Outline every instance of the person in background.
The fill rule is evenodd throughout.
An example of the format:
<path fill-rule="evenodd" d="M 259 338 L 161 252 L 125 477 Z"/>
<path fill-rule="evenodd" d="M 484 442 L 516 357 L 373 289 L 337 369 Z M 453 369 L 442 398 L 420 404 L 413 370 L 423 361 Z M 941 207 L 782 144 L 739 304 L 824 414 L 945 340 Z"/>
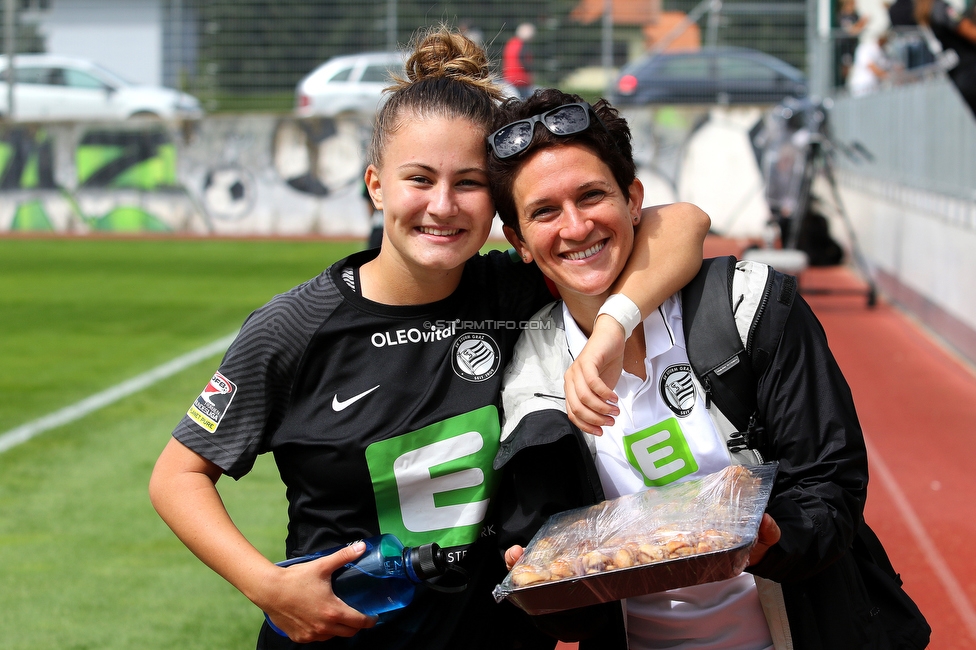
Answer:
<path fill-rule="evenodd" d="M 930 48 L 924 35 L 918 33 L 918 25 L 914 16 L 914 5 L 913 0 L 896 0 L 892 3 L 885 3 L 891 29 L 893 33 L 901 36 L 897 45 L 902 51 L 902 58 L 906 69 L 912 69 L 932 64 L 935 60 L 935 54 Z"/>
<path fill-rule="evenodd" d="M 901 27 L 911 27 L 917 25 L 914 15 L 914 7 L 913 0 L 896 0 L 892 3 L 886 5 L 890 23 L 891 26 L 896 28 Z"/>
<path fill-rule="evenodd" d="M 532 93 L 534 85 L 532 70 L 534 60 L 528 43 L 534 38 L 536 29 L 534 25 L 528 22 L 519 24 L 516 30 L 515 35 L 506 42 L 503 51 L 502 72 L 504 81 L 512 85 L 518 92 L 520 97 L 524 99 Z"/>
<path fill-rule="evenodd" d="M 915 0 L 914 16 L 917 23 L 922 26 L 929 27 L 944 49 L 954 50 L 959 58 L 958 64 L 948 71 L 948 75 L 976 117 L 976 5 L 971 6 L 964 14 L 943 0 Z"/>
<path fill-rule="evenodd" d="M 841 30 L 847 35 L 855 37 L 859 36 L 867 25 L 868 20 L 866 16 L 862 17 L 857 10 L 856 0 L 841 0 L 838 15 L 838 19 Z"/>
<path fill-rule="evenodd" d="M 539 270 L 500 250 L 481 256 L 495 212 L 490 194 L 485 137 L 496 116 L 500 97 L 485 51 L 455 32 L 442 28 L 420 35 L 401 79 L 377 116 L 365 177 L 371 200 L 385 217 L 381 248 L 354 254 L 250 314 L 209 383 L 179 423 L 157 461 L 149 485 L 150 499 L 160 516 L 195 555 L 249 598 L 287 637 L 264 624 L 258 635 L 257 648 L 401 648 L 418 650 L 552 648 L 553 642 L 521 630 L 517 609 L 497 606 L 490 593 L 505 572 L 494 541 L 494 491 L 499 479 L 491 464 L 499 441 L 498 405 L 502 374 L 523 323 L 552 296 Z M 378 622 L 344 604 L 331 591 L 330 574 L 361 554 L 364 546 L 353 541 L 392 532 L 408 547 L 435 542 L 451 554 L 451 577 L 467 573 L 466 589 L 447 594 L 421 584 L 412 603 Z M 700 210 L 686 204 L 649 209 L 621 287 L 647 314 L 696 272 L 709 219 Z M 250 471 L 259 453 L 273 453 L 288 501 L 287 559 L 350 544 L 315 561 L 280 568 L 264 557 L 235 525 L 221 500 L 216 484 L 223 474 L 239 480 Z M 600 374 L 620 363 L 624 330 L 611 313 L 596 322 L 593 343 L 566 378 L 568 392 L 597 407 L 596 418 L 614 412 Z"/>
<path fill-rule="evenodd" d="M 684 333 L 681 294 L 673 295 L 653 314 L 627 332 L 622 372 L 614 389 L 619 415 L 592 430 L 569 423 L 559 391 L 561 373 L 585 347 L 595 320 L 614 303 L 627 303 L 612 288 L 633 247 L 635 227 L 642 221 L 643 186 L 636 176 L 629 126 L 604 99 L 592 107 L 577 96 L 547 89 L 522 102 L 509 102 L 495 132 L 489 138 L 493 194 L 508 239 L 525 260 L 534 262 L 558 289 L 561 300 L 546 306 L 533 317 L 539 326 L 523 332 L 504 378 L 502 443 L 496 462 L 505 477 L 499 498 L 501 542 L 518 544 L 505 551 L 509 567 L 522 555 L 523 547 L 551 514 L 714 473 L 733 464 L 753 465 L 768 460 L 779 461 L 778 473 L 750 555 L 748 571 L 733 578 L 631 598 L 625 601 L 536 617 L 538 624 L 565 640 L 581 640 L 580 647 L 651 649 L 825 650 L 923 648 L 930 630 L 912 603 L 906 608 L 916 616 L 875 617 L 855 554 L 862 537 L 874 539 L 862 518 L 868 478 L 865 446 L 850 390 L 828 347 L 822 327 L 800 295 L 795 296 L 778 345 L 768 348 L 756 389 L 758 425 L 765 427 L 766 443 L 733 450 L 725 441 L 734 429 L 692 376 Z M 743 346 L 770 344 L 762 336 L 771 307 L 760 306 L 783 295 L 776 289 L 768 296 L 771 268 L 753 261 L 734 264 L 729 299 Z M 891 592 L 905 595 L 891 577 Z M 668 392 L 680 388 L 680 401 Z"/>
<path fill-rule="evenodd" d="M 852 96 L 861 96 L 875 92 L 894 69 L 894 65 L 885 52 L 885 46 L 888 41 L 888 34 L 886 32 L 876 36 L 869 34 L 863 36 L 855 51 L 854 61 L 847 80 L 847 84 Z"/>
<path fill-rule="evenodd" d="M 838 13 L 838 23 L 842 34 L 837 40 L 837 45 L 840 62 L 840 80 L 841 84 L 848 78 L 848 74 L 853 63 L 858 41 L 868 22 L 867 17 L 860 16 L 857 9 L 855 0 L 840 0 L 840 5 Z"/>

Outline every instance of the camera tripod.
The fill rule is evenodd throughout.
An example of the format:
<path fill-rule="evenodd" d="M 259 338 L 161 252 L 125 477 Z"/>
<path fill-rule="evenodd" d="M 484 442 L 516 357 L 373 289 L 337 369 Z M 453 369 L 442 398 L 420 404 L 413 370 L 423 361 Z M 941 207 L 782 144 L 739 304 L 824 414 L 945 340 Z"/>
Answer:
<path fill-rule="evenodd" d="M 868 307 L 876 305 L 877 293 L 873 269 L 862 251 L 837 185 L 832 158 L 838 150 L 855 159 L 852 149 L 838 147 L 826 133 L 826 114 L 822 104 L 790 98 L 780 105 L 750 133 L 762 174 L 766 183 L 766 196 L 772 215 L 771 221 L 779 226 L 782 255 L 796 265 L 795 271 L 806 268 L 808 260 L 798 246 L 804 221 L 812 217 L 812 185 L 817 175 L 822 174 L 830 189 L 834 207 L 846 231 L 853 261 L 867 284 L 865 288 L 800 288 L 803 294 L 865 294 Z M 859 145 L 854 145 L 853 150 L 868 160 L 872 155 Z M 766 262 L 760 248 L 751 258 Z M 767 249 L 765 257 L 778 254 Z M 774 260 L 768 261 L 775 267 Z"/>

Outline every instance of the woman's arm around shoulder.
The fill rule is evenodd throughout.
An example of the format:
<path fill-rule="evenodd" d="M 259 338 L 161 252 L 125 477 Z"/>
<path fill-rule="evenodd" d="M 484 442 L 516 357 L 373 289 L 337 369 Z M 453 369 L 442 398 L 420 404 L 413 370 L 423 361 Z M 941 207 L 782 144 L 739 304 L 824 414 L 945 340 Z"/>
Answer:
<path fill-rule="evenodd" d="M 623 271 L 612 288 L 612 293 L 625 295 L 637 306 L 642 320 L 654 311 L 670 296 L 680 290 L 696 275 L 702 264 L 704 240 L 710 226 L 710 219 L 704 211 L 690 203 L 675 203 L 644 208 L 636 230 L 633 251 Z M 566 374 L 565 387 L 568 413 L 572 422 L 585 432 L 599 436 L 601 426 L 610 425 L 618 411 L 613 404 L 617 398 L 613 390 L 620 376 L 625 339 L 623 326 L 605 313 L 597 318 L 587 345 Z"/>

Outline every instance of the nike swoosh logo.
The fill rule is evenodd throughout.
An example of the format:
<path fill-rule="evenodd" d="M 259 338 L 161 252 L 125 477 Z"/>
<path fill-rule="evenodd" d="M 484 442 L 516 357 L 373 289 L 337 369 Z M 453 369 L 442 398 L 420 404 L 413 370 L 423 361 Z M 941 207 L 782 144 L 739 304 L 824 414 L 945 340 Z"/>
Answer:
<path fill-rule="evenodd" d="M 341 402 L 337 394 L 334 396 L 332 404 L 334 411 L 338 412 L 345 409 L 354 403 L 380 387 L 379 385 L 376 386 L 350 398 Z"/>

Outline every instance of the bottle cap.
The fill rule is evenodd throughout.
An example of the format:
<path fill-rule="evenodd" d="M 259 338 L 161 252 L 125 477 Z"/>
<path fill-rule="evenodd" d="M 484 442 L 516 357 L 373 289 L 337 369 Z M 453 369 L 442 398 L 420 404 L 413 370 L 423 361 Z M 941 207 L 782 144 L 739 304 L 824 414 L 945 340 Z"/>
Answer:
<path fill-rule="evenodd" d="M 431 543 L 411 548 L 409 552 L 408 564 L 420 580 L 425 580 L 442 575 L 448 569 L 448 563 L 443 550 L 435 543 Z"/>

